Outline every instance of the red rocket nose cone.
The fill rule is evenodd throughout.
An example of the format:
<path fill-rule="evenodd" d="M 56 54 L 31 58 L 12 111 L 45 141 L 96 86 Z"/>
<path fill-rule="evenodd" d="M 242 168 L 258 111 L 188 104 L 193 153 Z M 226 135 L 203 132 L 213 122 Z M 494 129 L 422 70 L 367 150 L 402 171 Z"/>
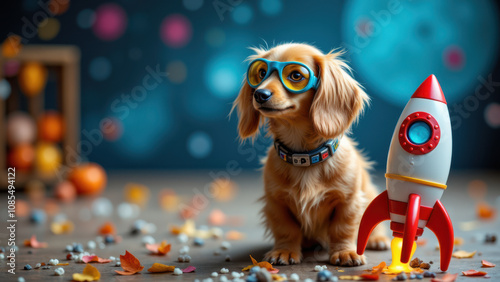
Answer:
<path fill-rule="evenodd" d="M 446 102 L 445 97 L 437 79 L 434 75 L 430 75 L 418 88 L 412 96 L 411 98 L 416 98 L 429 99 L 441 102 L 446 104 Z"/>

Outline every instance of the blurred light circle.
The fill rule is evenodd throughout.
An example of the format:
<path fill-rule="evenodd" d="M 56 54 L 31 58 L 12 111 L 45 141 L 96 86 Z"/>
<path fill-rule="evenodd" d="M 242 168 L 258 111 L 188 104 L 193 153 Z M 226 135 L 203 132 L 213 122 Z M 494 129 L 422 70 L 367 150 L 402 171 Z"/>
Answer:
<path fill-rule="evenodd" d="M 466 58 L 465 60 L 465 55 L 462 49 L 458 46 L 453 45 L 445 49 L 443 53 L 443 59 L 445 64 L 449 69 L 454 70 L 459 70 L 463 68 L 465 64 Z"/>
<path fill-rule="evenodd" d="M 47 81 L 48 76 L 48 72 L 47 68 L 43 65 L 37 62 L 26 62 L 23 66 L 19 73 L 18 77 L 19 85 L 23 93 L 29 97 L 33 97 L 40 94 L 41 91 L 45 88 Z"/>
<path fill-rule="evenodd" d="M 484 112 L 486 122 L 490 127 L 495 128 L 499 128 L 500 126 L 500 104 L 496 103 L 490 103 L 485 109 L 485 114 Z"/>
<path fill-rule="evenodd" d="M 89 71 L 90 75 L 94 80 L 101 81 L 105 80 L 110 76 L 112 68 L 110 61 L 107 58 L 103 57 L 98 57 L 93 59 L 90 63 L 89 67 Z"/>
<path fill-rule="evenodd" d="M 16 112 L 10 113 L 7 117 L 6 137 L 7 137 L 8 144 L 12 146 L 24 143 L 31 143 L 35 140 L 36 136 L 36 126 L 35 122 L 31 116 L 24 112 Z"/>
<path fill-rule="evenodd" d="M 11 86 L 9 82 L 7 80 L 3 79 L 1 80 L 0 81 L 0 98 L 1 100 L 5 100 L 10 96 L 11 92 Z"/>
<path fill-rule="evenodd" d="M 186 79 L 187 73 L 187 69 L 185 64 L 181 61 L 174 61 L 170 63 L 167 66 L 166 73 L 167 71 L 167 78 L 173 83 L 177 83 L 175 84 L 182 83 Z"/>
<path fill-rule="evenodd" d="M 4 75 L 7 77 L 12 77 L 17 75 L 19 71 L 20 67 L 20 62 L 16 60 L 9 60 L 4 63 Z"/>
<path fill-rule="evenodd" d="M 70 0 L 50 0 L 50 1 L 47 6 L 52 14 L 55 15 L 60 15 L 64 13 L 68 10 L 70 4 Z"/>
<path fill-rule="evenodd" d="M 183 0 L 183 4 L 185 8 L 192 11 L 197 10 L 202 7 L 204 1 L 202 0 Z"/>
<path fill-rule="evenodd" d="M 283 7 L 281 0 L 261 0 L 260 2 L 260 6 L 263 12 L 268 15 L 276 15 L 280 13 L 282 9 L 282 5 Z"/>
<path fill-rule="evenodd" d="M 212 141 L 210 137 L 207 133 L 200 131 L 198 131 L 191 134 L 188 139 L 187 149 L 191 156 L 198 159 L 201 159 L 206 157 L 211 153 L 212 149 Z"/>
<path fill-rule="evenodd" d="M 182 47 L 187 44 L 190 40 L 192 35 L 192 29 L 191 24 L 187 18 L 182 15 L 178 14 L 174 14 L 167 17 L 162 21 L 160 29 L 160 36 L 163 41 L 167 46 L 177 48 Z"/>
<path fill-rule="evenodd" d="M 1 45 L 1 53 L 3 57 L 8 58 L 14 58 L 20 51 L 22 47 L 21 37 L 17 35 L 9 35 L 4 41 Z"/>
<path fill-rule="evenodd" d="M 122 136 L 123 132 L 123 126 L 121 120 L 114 117 L 108 117 L 101 120 L 100 125 L 100 129 L 102 133 L 104 138 L 109 141 L 114 141 L 118 139 Z"/>
<path fill-rule="evenodd" d="M 226 38 L 225 34 L 223 30 L 219 28 L 210 28 L 205 35 L 205 39 L 208 44 L 213 47 L 218 47 L 224 44 Z"/>
<path fill-rule="evenodd" d="M 127 26 L 127 17 L 126 13 L 122 7 L 116 4 L 112 3 L 108 3 L 102 5 L 97 8 L 96 13 L 96 17 L 95 21 L 93 25 L 93 30 L 96 36 L 103 40 L 108 41 L 112 41 L 118 39 L 124 33 Z"/>
<path fill-rule="evenodd" d="M 234 8 L 232 12 L 232 17 L 235 22 L 239 24 L 245 24 L 249 22 L 252 19 L 253 13 L 252 9 L 247 5 L 242 4 Z"/>
<path fill-rule="evenodd" d="M 59 21 L 55 18 L 48 18 L 40 22 L 40 23 L 38 27 L 38 35 L 40 39 L 47 41 L 52 39 L 56 37 L 60 30 L 60 25 Z"/>
<path fill-rule="evenodd" d="M 213 95 L 222 98 L 227 98 L 236 96 L 239 87 L 241 82 L 241 78 L 236 70 L 241 68 L 241 63 L 231 56 L 221 56 L 213 59 L 208 63 L 205 72 L 205 81 L 207 86 Z"/>
<path fill-rule="evenodd" d="M 131 48 L 128 53 L 129 58 L 132 60 L 137 60 L 141 59 L 141 58 L 143 54 L 142 50 L 139 48 Z"/>
<path fill-rule="evenodd" d="M 85 9 L 81 11 L 80 11 L 77 16 L 77 23 L 79 27 L 83 29 L 87 29 L 91 27 L 94 23 L 96 19 L 96 16 L 94 11 L 90 9 Z"/>

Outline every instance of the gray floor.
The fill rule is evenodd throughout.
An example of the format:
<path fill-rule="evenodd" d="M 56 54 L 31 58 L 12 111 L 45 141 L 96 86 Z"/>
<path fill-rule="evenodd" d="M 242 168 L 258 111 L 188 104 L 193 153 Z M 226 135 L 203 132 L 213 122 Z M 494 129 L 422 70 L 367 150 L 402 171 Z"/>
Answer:
<path fill-rule="evenodd" d="M 256 200 L 262 193 L 261 175 L 256 172 L 244 172 L 231 178 L 239 185 L 238 194 L 234 201 L 221 203 L 211 199 L 205 189 L 211 179 L 208 171 L 194 172 L 134 172 L 111 173 L 109 184 L 104 196 L 108 197 L 115 205 L 123 201 L 122 189 L 128 181 L 146 184 L 152 191 L 148 207 L 142 212 L 139 218 L 155 223 L 159 229 L 153 236 L 158 240 L 166 239 L 174 245 L 169 255 L 165 257 L 151 256 L 141 244 L 141 237 L 127 235 L 134 220 L 120 220 L 115 213 L 112 219 L 117 225 L 118 233 L 124 237 L 121 243 L 94 252 L 101 257 L 118 256 L 128 250 L 138 258 L 145 267 L 141 274 L 130 276 L 116 276 L 113 270 L 122 270 L 110 264 L 94 264 L 100 271 L 102 275 L 101 281 L 158 280 L 183 280 L 190 281 L 209 277 L 210 273 L 218 271 L 223 267 L 238 272 L 250 263 L 249 254 L 260 260 L 272 246 L 272 242 L 264 240 L 262 227 L 259 223 L 258 212 L 261 206 Z M 469 251 L 476 250 L 480 253 L 471 259 L 453 259 L 448 273 L 460 273 L 465 270 L 472 269 L 488 271 L 491 281 L 500 281 L 500 249 L 498 244 L 484 244 L 482 241 L 486 233 L 496 232 L 500 230 L 498 217 L 493 221 L 479 222 L 474 230 L 462 231 L 463 222 L 476 221 L 475 204 L 467 192 L 467 185 L 471 180 L 480 179 L 485 181 L 488 185 L 487 201 L 493 205 L 499 203 L 500 189 L 500 173 L 455 172 L 451 174 L 447 189 L 442 200 L 452 219 L 457 237 L 463 237 L 465 244 L 457 248 Z M 53 276 L 53 270 L 21 270 L 26 263 L 33 265 L 54 258 L 65 261 L 65 246 L 74 242 L 84 243 L 95 238 L 99 226 L 111 218 L 93 218 L 89 221 L 78 220 L 78 211 L 83 207 L 89 207 L 92 199 L 79 199 L 76 203 L 62 206 L 62 210 L 76 225 L 76 231 L 70 235 L 51 235 L 48 222 L 41 226 L 34 226 L 25 218 L 19 220 L 17 231 L 17 244 L 20 244 L 32 234 L 36 234 L 39 240 L 50 243 L 48 249 L 32 249 L 21 246 L 16 259 L 16 276 L 7 273 L 6 261 L 0 262 L 0 281 L 16 280 L 19 275 L 30 281 L 46 280 L 51 281 L 70 281 L 72 273 L 82 271 L 85 264 L 78 264 L 72 261 L 65 267 L 66 273 L 63 277 Z M 196 193 L 206 199 L 206 205 L 196 220 L 198 224 L 207 224 L 207 216 L 212 209 L 217 208 L 228 214 L 244 217 L 244 224 L 240 226 L 223 226 L 224 230 L 237 230 L 246 234 L 246 239 L 239 241 L 231 241 L 232 247 L 218 256 L 214 256 L 214 251 L 219 249 L 222 240 L 207 240 L 204 247 L 196 247 L 192 245 L 192 240 L 188 243 L 192 259 L 190 263 L 177 263 L 178 250 L 182 246 L 169 231 L 169 226 L 183 224 L 177 213 L 166 213 L 159 208 L 157 193 L 161 188 L 172 188 L 187 199 Z M 307 253 L 304 261 L 301 265 L 287 266 L 277 266 L 281 273 L 290 274 L 297 273 L 301 279 L 310 278 L 315 279 L 314 265 L 327 264 L 328 258 L 324 251 Z M 391 256 L 389 250 L 384 252 L 367 252 L 368 264 L 363 266 L 350 268 L 327 266 L 336 275 L 359 275 L 369 268 L 383 261 L 390 263 Z M 426 245 L 418 248 L 414 256 L 427 261 L 435 261 L 431 269 L 437 271 L 439 260 L 439 253 L 435 248 L 438 242 L 430 230 L 426 230 L 423 237 L 429 241 Z M 150 274 L 146 270 L 155 262 L 184 267 L 191 265 L 197 267 L 197 272 L 180 276 L 169 274 Z M 6 193 L 2 198 L 0 221 L 0 245 L 6 245 Z M 499 265 L 495 268 L 481 269 L 482 258 Z M 379 187 L 384 187 L 383 173 L 377 173 L 375 179 Z M 459 276 L 458 281 L 472 281 L 485 279 Z M 380 280 L 388 281 L 395 276 L 382 275 Z M 231 262 L 225 262 L 226 253 L 232 257 Z"/>

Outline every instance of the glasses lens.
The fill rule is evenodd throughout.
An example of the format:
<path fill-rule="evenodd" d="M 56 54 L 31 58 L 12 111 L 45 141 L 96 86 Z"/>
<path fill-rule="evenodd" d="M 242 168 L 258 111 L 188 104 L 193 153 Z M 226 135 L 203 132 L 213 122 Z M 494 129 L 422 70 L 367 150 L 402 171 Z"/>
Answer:
<path fill-rule="evenodd" d="M 301 65 L 295 64 L 289 64 L 283 69 L 282 76 L 283 81 L 286 87 L 294 91 L 299 91 L 304 89 L 308 85 L 310 78 L 310 74 L 309 70 L 305 67 Z"/>
<path fill-rule="evenodd" d="M 248 80 L 250 84 L 250 85 L 255 86 L 262 82 L 262 81 L 266 75 L 268 70 L 268 68 L 267 64 L 263 61 L 254 61 L 251 65 L 248 72 Z"/>

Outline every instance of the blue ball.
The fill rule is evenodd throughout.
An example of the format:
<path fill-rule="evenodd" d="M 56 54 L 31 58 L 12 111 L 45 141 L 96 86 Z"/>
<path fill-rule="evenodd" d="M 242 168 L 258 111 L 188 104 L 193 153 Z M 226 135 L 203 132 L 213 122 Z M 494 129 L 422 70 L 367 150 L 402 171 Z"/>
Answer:
<path fill-rule="evenodd" d="M 32 266 L 28 264 L 24 266 L 24 269 L 27 270 L 32 270 Z"/>
<path fill-rule="evenodd" d="M 249 271 L 250 274 L 254 274 L 260 271 L 261 268 L 259 266 L 256 266 L 252 267 Z"/>
<path fill-rule="evenodd" d="M 46 213 L 42 210 L 38 209 L 34 209 L 31 214 L 30 219 L 31 222 L 36 224 L 40 224 L 45 222 L 46 220 Z"/>
<path fill-rule="evenodd" d="M 74 244 L 73 248 L 73 252 L 77 252 L 81 253 L 84 252 L 83 246 L 80 244 Z"/>
<path fill-rule="evenodd" d="M 317 277 L 317 281 L 327 281 L 332 277 L 332 273 L 330 271 L 326 270 L 321 270 L 323 271 L 318 272 Z"/>
<path fill-rule="evenodd" d="M 258 282 L 258 278 L 257 278 L 256 274 L 251 274 L 247 276 L 246 281 L 247 282 Z"/>
<path fill-rule="evenodd" d="M 195 246 L 203 246 L 204 244 L 204 240 L 200 238 L 194 238 L 193 242 Z"/>
<path fill-rule="evenodd" d="M 104 240 L 106 244 L 113 243 L 115 242 L 115 240 L 113 236 L 109 235 L 107 235 Z"/>

